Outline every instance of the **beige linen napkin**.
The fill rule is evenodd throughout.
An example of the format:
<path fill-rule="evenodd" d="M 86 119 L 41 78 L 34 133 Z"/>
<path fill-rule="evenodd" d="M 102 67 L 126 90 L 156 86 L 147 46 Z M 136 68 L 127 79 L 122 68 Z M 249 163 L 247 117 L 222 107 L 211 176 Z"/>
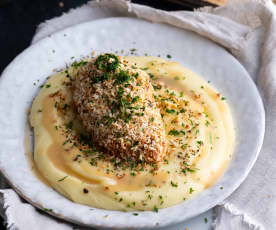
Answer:
<path fill-rule="evenodd" d="M 263 147 L 256 163 L 245 182 L 227 199 L 215 208 L 216 214 L 213 224 L 214 229 L 221 230 L 276 229 L 276 178 L 275 174 L 276 170 L 276 145 L 274 144 L 276 136 L 276 10 L 271 0 L 248 0 L 240 2 L 231 3 L 224 7 L 214 8 L 204 8 L 196 12 L 187 12 L 183 11 L 173 12 L 160 11 L 149 7 L 134 4 L 121 0 L 103 0 L 89 3 L 57 18 L 52 19 L 40 25 L 34 38 L 33 43 L 55 32 L 70 26 L 83 22 L 107 17 L 122 16 L 138 17 L 155 22 L 167 23 L 184 29 L 193 31 L 212 40 L 230 51 L 248 71 L 258 87 L 263 97 L 266 111 L 266 133 Z M 37 226 L 44 226 L 44 229 L 54 229 L 59 230 L 72 229 L 71 225 L 41 214 L 28 204 L 22 202 L 12 190 L 1 190 L 2 198 L 6 213 L 8 225 L 12 229 L 38 229 Z M 24 215 L 25 211 L 29 215 Z"/>

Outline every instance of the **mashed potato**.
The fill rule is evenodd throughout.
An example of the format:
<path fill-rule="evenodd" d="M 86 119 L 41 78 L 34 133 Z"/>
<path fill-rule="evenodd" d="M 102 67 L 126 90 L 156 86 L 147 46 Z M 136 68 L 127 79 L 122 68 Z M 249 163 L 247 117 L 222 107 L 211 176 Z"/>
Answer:
<path fill-rule="evenodd" d="M 164 123 L 167 143 L 167 155 L 157 168 L 153 165 L 143 165 L 131 163 L 127 166 L 110 158 L 91 144 L 77 115 L 72 101 L 72 79 L 77 75 L 79 66 L 87 64 L 85 62 L 75 63 L 71 68 L 51 76 L 40 91 L 33 103 L 30 116 L 30 122 L 34 129 L 35 143 L 34 160 L 38 169 L 53 188 L 71 200 L 75 202 L 109 210 L 156 210 L 177 204 L 191 198 L 210 186 L 223 174 L 231 158 L 234 148 L 234 141 L 235 137 L 232 117 L 228 106 L 224 97 L 200 77 L 180 65 L 180 64 L 153 57 L 125 57 L 133 66 L 147 72 L 151 78 L 154 91 L 154 97 Z"/>

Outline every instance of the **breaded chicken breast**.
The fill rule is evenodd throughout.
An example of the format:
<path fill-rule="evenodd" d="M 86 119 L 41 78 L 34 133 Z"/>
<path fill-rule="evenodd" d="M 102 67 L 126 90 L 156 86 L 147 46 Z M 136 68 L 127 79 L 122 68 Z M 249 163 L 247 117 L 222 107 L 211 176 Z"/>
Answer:
<path fill-rule="evenodd" d="M 96 145 L 103 148 L 107 153 L 117 156 L 126 161 L 133 161 L 143 163 L 151 163 L 155 164 L 163 159 L 166 153 L 166 143 L 165 132 L 161 116 L 153 95 L 153 88 L 147 73 L 131 65 L 125 60 L 115 55 L 107 53 L 99 56 L 88 63 L 80 69 L 73 84 L 73 100 L 83 124 L 93 141 Z"/>

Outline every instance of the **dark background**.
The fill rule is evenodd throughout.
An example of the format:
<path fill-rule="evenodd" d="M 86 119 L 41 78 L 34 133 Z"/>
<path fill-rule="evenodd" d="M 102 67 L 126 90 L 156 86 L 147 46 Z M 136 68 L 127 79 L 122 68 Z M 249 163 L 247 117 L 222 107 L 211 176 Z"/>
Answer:
<path fill-rule="evenodd" d="M 0 36 L 0 73 L 13 59 L 16 56 L 26 48 L 28 47 L 38 25 L 45 20 L 58 16 L 72 8 L 79 6 L 87 2 L 89 0 L 65 0 L 61 1 L 57 0 L 0 0 L 0 29 L 1 27 Z M 132 0 L 136 3 L 148 5 L 157 8 L 167 10 L 191 10 L 196 7 L 208 4 L 198 0 Z"/>
<path fill-rule="evenodd" d="M 30 45 L 31 40 L 35 32 L 37 26 L 42 22 L 48 19 L 58 16 L 72 8 L 79 6 L 87 2 L 89 0 L 65 0 L 61 1 L 57 0 L 0 0 L 0 29 L 1 27 L 0 36 L 0 75 L 5 67 L 21 52 Z M 196 7 L 208 5 L 199 0 L 134 0 L 131 2 L 148 5 L 157 8 L 167 10 L 191 10 Z M 0 218 L 0 229 L 4 228 L 1 224 L 3 220 Z"/>

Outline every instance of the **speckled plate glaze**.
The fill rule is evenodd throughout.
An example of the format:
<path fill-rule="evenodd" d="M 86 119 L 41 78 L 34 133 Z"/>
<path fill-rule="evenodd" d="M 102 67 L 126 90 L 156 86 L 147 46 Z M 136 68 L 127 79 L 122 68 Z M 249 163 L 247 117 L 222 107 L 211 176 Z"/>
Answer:
<path fill-rule="evenodd" d="M 86 23 L 71 27 L 46 38 L 25 50 L 5 69 L 0 80 L 0 169 L 17 192 L 31 203 L 41 209 L 46 208 L 52 210 L 51 214 L 69 221 L 88 226 L 109 229 L 150 229 L 179 223 L 203 212 L 211 208 L 229 196 L 244 180 L 255 162 L 262 144 L 264 133 L 264 108 L 258 92 L 252 80 L 246 71 L 233 56 L 220 46 L 192 32 L 161 24 L 154 24 L 141 20 L 126 18 L 111 18 Z M 80 58 L 89 54 L 93 51 L 99 52 L 128 50 L 136 48 L 139 55 L 146 54 L 164 57 L 168 54 L 174 59 L 212 83 L 226 98 L 231 107 L 236 125 L 236 146 L 233 160 L 224 176 L 213 186 L 203 192 L 195 198 L 172 207 L 161 210 L 157 213 L 147 211 L 135 216 L 130 213 L 97 209 L 74 203 L 59 194 L 39 181 L 31 171 L 24 153 L 24 135 L 27 118 L 27 111 L 39 89 L 33 83 L 39 80 L 41 84 L 55 69 L 65 67 L 66 63 L 72 62 L 72 57 Z"/>

